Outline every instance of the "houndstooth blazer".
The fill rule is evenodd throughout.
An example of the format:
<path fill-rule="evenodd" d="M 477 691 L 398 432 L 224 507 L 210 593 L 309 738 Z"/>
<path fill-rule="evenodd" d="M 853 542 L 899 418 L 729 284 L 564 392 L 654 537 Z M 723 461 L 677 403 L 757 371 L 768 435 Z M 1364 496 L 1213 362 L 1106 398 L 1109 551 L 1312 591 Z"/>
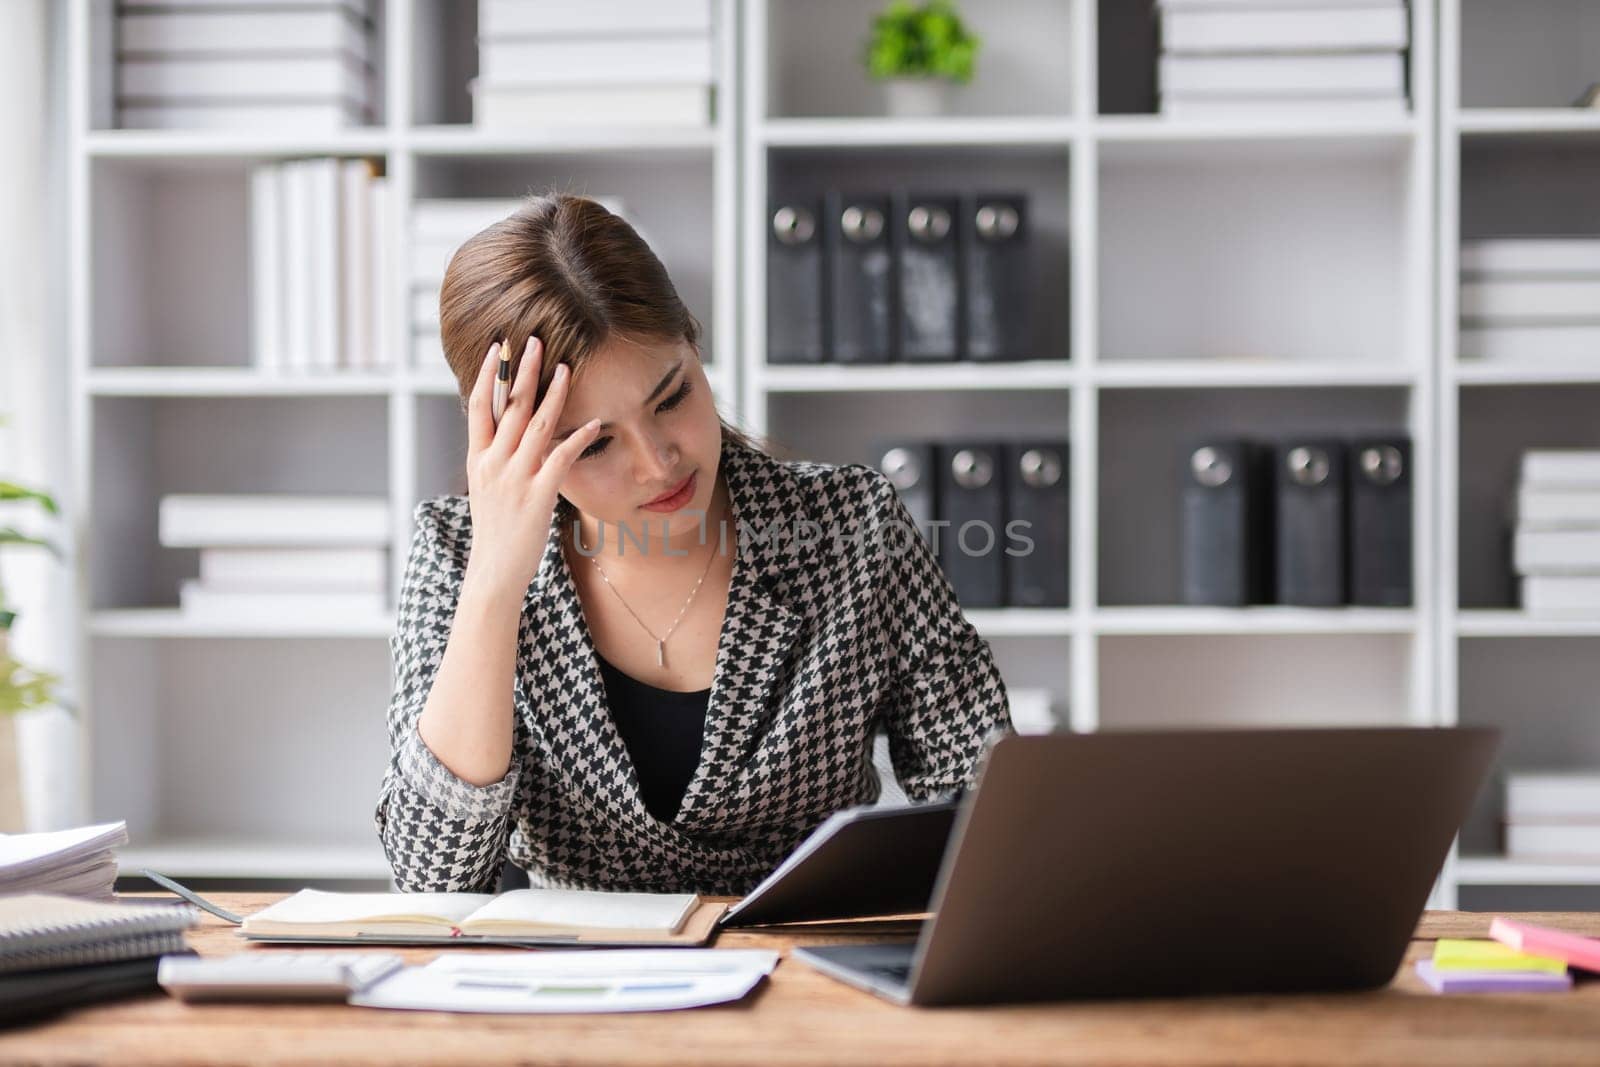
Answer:
<path fill-rule="evenodd" d="M 709 699 L 701 757 L 675 818 L 661 823 L 645 809 L 629 754 L 610 717 L 595 651 L 559 540 L 552 534 L 523 602 L 513 692 L 515 714 L 513 763 L 502 780 L 481 787 L 457 778 L 425 746 L 415 728 L 446 646 L 470 548 L 470 513 L 465 496 L 439 497 L 419 503 L 391 647 L 395 678 L 388 714 L 391 757 L 378 800 L 375 822 L 399 888 L 406 891 L 494 891 L 506 858 L 527 870 L 533 886 L 743 895 L 762 879 L 831 812 L 876 800 L 881 786 L 871 762 L 874 732 L 886 732 L 896 777 L 914 801 L 949 795 L 969 784 L 990 734 L 1011 729 L 1006 694 L 989 647 L 963 615 L 949 583 L 921 537 L 870 536 L 884 522 L 914 522 L 885 476 L 867 466 L 780 461 L 726 438 L 720 459 L 738 526 L 728 533 L 737 549 Z M 816 523 L 828 535 L 783 537 L 801 518 Z M 575 515 L 563 500 L 553 514 L 552 531 Z M 830 534 L 868 532 L 859 543 Z"/>

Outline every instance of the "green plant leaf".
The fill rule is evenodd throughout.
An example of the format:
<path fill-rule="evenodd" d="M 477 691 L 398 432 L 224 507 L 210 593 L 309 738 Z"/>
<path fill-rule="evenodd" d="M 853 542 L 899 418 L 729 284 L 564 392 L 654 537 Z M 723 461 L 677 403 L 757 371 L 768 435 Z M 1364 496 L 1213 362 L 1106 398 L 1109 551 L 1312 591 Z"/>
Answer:
<path fill-rule="evenodd" d="M 61 558 L 61 552 L 53 543 L 45 539 L 25 534 L 13 527 L 0 527 L 0 545 L 9 544 L 15 544 L 28 545 L 45 548 L 58 558 Z"/>
<path fill-rule="evenodd" d="M 22 664 L 8 653 L 0 654 L 0 714 L 10 715 L 35 708 L 55 705 L 67 707 L 56 698 L 56 689 L 61 680 L 57 675 L 32 669 Z"/>
<path fill-rule="evenodd" d="M 0 502 L 29 500 L 39 503 L 44 510 L 53 515 L 59 515 L 59 507 L 53 497 L 44 492 L 27 488 L 12 482 L 0 481 Z"/>
<path fill-rule="evenodd" d="M 939 76 L 961 83 L 970 80 L 980 39 L 969 32 L 948 0 L 931 0 L 917 8 L 906 0 L 893 0 L 883 12 L 873 18 L 870 35 L 864 45 L 863 58 L 869 75 L 874 78 Z"/>

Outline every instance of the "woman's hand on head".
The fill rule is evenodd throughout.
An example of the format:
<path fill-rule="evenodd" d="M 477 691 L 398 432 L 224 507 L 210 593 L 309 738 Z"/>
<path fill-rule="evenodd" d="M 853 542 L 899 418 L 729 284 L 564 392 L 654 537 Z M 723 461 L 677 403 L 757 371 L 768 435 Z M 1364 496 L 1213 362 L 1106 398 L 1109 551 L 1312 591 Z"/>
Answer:
<path fill-rule="evenodd" d="M 468 492 L 473 534 L 467 572 L 490 586 L 521 597 L 537 571 L 549 534 L 549 525 L 560 487 L 575 461 L 596 436 L 600 421 L 592 420 L 551 449 L 550 445 L 570 388 L 570 368 L 558 365 L 545 396 L 535 410 L 534 398 L 541 376 L 544 351 L 542 341 L 530 336 L 518 366 L 506 407 L 497 426 L 492 415 L 493 392 L 501 345 L 497 342 L 487 353 L 468 401 Z"/>

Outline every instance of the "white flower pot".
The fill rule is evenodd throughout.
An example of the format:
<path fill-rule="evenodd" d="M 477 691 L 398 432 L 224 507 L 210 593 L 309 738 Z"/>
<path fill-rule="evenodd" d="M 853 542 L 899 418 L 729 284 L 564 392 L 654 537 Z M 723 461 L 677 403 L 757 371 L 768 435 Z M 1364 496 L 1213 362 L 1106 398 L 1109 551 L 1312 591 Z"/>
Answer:
<path fill-rule="evenodd" d="M 941 116 L 948 113 L 952 86 L 948 80 L 936 77 L 891 78 L 883 83 L 886 111 L 889 116 L 895 118 L 921 118 Z"/>

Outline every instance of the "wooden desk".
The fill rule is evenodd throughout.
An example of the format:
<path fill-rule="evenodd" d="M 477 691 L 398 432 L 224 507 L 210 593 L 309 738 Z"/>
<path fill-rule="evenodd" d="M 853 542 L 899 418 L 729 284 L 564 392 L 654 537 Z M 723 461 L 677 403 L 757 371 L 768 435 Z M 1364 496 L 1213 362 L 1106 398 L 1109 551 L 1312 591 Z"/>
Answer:
<path fill-rule="evenodd" d="M 1600 1062 L 1600 979 L 1583 982 L 1572 993 L 1438 997 L 1426 992 L 1410 971 L 1410 961 L 1429 954 L 1434 937 L 1486 937 L 1490 915 L 1429 912 L 1393 985 L 1374 993 L 1071 1003 L 966 1009 L 903 1009 L 848 988 L 786 958 L 753 995 L 737 1005 L 659 1014 L 503 1016 L 402 1012 L 320 1005 L 186 1005 L 161 994 L 77 1010 L 54 1021 L 0 1032 L 0 1062 L 170 1064 L 329 1062 L 357 1064 L 446 1063 L 488 1065 L 513 1063 L 743 1065 L 779 1064 L 884 1065 L 1083 1063 L 1198 1064 L 1540 1064 Z M 226 923 L 207 916 L 190 941 L 205 956 L 248 951 L 299 951 L 290 947 L 247 946 Z M 794 937 L 729 932 L 719 938 L 718 947 L 777 947 L 848 940 L 848 935 Z M 1525 915 L 1531 921 L 1600 936 L 1600 913 Z M 218 893 L 218 902 L 245 914 L 270 903 L 276 896 Z M 433 957 L 430 949 L 405 951 L 417 963 Z"/>

